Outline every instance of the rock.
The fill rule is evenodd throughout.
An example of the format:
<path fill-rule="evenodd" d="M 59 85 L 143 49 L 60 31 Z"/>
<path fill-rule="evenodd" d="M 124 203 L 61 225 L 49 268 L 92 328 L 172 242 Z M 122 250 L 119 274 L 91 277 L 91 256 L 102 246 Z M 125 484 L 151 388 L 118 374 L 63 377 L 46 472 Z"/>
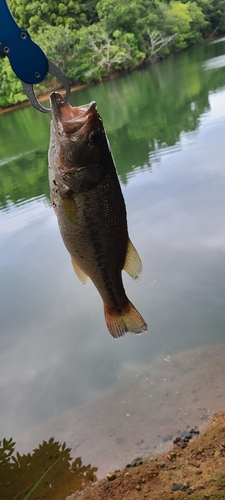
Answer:
<path fill-rule="evenodd" d="M 178 436 L 179 437 L 176 437 L 173 441 L 174 444 L 180 443 L 182 441 L 182 437 Z"/>
<path fill-rule="evenodd" d="M 182 491 L 186 491 L 186 490 L 188 487 L 187 483 L 186 485 L 181 483 L 173 483 L 172 488 L 171 487 L 172 491 L 177 491 L 181 490 Z"/>
<path fill-rule="evenodd" d="M 183 438 L 183 440 L 187 441 L 187 442 L 192 439 L 192 435 L 193 434 L 190 433 L 186 434 Z"/>
<path fill-rule="evenodd" d="M 109 472 L 106 476 L 108 480 L 108 481 L 112 481 L 116 479 L 116 474 L 111 472 Z"/>

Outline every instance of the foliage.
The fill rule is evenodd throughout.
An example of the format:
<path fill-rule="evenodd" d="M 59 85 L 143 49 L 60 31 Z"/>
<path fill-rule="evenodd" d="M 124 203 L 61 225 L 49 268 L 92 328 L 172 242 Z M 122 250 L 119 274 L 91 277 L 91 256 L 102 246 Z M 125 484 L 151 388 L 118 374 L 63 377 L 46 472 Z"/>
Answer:
<path fill-rule="evenodd" d="M 67 76 L 69 80 L 74 81 L 74 73 L 76 52 L 75 49 L 75 36 L 74 31 L 71 30 L 66 26 L 61 25 L 57 27 L 48 26 L 43 30 L 39 28 L 38 32 L 34 37 L 35 42 L 39 45 L 45 53 L 49 60 L 53 61 Z M 53 82 L 53 86 L 56 87 L 56 82 Z"/>
<path fill-rule="evenodd" d="M 174 35 L 166 36 L 164 35 L 157 30 L 152 30 L 151 32 L 149 28 L 146 29 L 149 40 L 149 42 L 150 46 L 148 50 L 149 54 L 149 60 L 154 61 L 156 54 L 160 52 L 161 53 L 165 53 L 165 49 L 168 45 L 168 44 L 174 40 L 178 33 L 172 34 Z"/>
<path fill-rule="evenodd" d="M 98 15 L 96 7 L 98 0 L 87 0 L 89 1 L 83 0 L 84 5 L 85 3 L 86 11 L 85 9 L 87 21 L 89 25 L 98 22 Z"/>
<path fill-rule="evenodd" d="M 26 100 L 26 96 L 23 92 L 23 90 L 21 82 L 16 76 L 12 70 L 7 57 L 0 60 L 1 67 L 0 74 L 0 107 L 8 106 L 9 105 L 16 104 L 25 100 Z"/>
<path fill-rule="evenodd" d="M 190 44 L 198 43 L 202 41 L 203 36 L 206 32 L 209 22 L 206 20 L 202 11 L 195 1 L 189 1 L 188 4 L 188 8 L 191 19 L 190 26 L 191 32 L 188 34 L 187 43 Z"/>
<path fill-rule="evenodd" d="M 66 65 L 69 60 L 73 59 L 75 52 L 75 37 L 74 32 L 60 24 L 57 28 L 49 25 L 44 30 L 39 28 L 37 35 L 34 36 L 34 40 L 42 49 L 50 60 L 54 61 L 55 64 L 60 66 L 65 72 Z"/>
<path fill-rule="evenodd" d="M 99 80 L 105 77 L 112 72 L 124 69 L 128 70 L 134 66 L 139 64 L 144 58 L 145 54 L 138 51 L 137 41 L 132 33 L 123 33 L 119 30 L 115 31 L 112 36 L 108 35 L 101 23 L 97 25 L 93 25 L 88 28 L 82 28 L 79 33 L 79 40 L 77 46 L 76 78 L 84 82 L 89 82 L 95 80 Z"/>
<path fill-rule="evenodd" d="M 37 493 L 40 500 L 48 499 L 52 500 L 59 497 L 62 498 L 64 493 L 71 494 L 78 490 L 81 490 L 91 482 L 97 480 L 96 474 L 97 468 L 90 465 L 84 466 L 80 457 L 72 460 L 71 449 L 66 447 L 66 443 L 61 444 L 52 438 L 40 444 L 38 448 L 34 449 L 32 454 L 30 453 L 22 455 L 15 451 L 15 443 L 11 438 L 0 441 L 0 484 L 1 498 L 24 500 L 29 498 L 33 500 L 37 498 Z M 42 481 L 43 477 L 46 480 Z"/>
<path fill-rule="evenodd" d="M 201 8 L 205 21 L 206 19 L 207 25 L 205 32 L 204 30 L 204 35 L 213 36 L 225 33 L 225 0 L 196 0 L 197 5 Z"/>
<path fill-rule="evenodd" d="M 9 0 L 9 4 L 17 22 L 22 27 L 28 29 L 32 37 L 42 48 L 48 57 L 64 71 L 72 84 L 101 80 L 116 71 L 133 69 L 146 62 L 153 62 L 159 57 L 163 57 L 176 50 L 201 42 L 205 36 L 225 33 L 225 0 L 132 0 L 125 2 L 118 0 L 51 0 L 47 1 L 29 0 Z M 22 91 L 20 83 L 11 70 L 8 61 L 0 59 L 0 108 L 23 101 L 25 97 Z M 53 89 L 58 87 L 57 79 L 49 79 L 47 83 L 47 87 Z M 46 91 L 46 85 L 42 83 L 37 92 Z"/>
<path fill-rule="evenodd" d="M 130 32 L 135 33 L 137 28 L 136 20 L 140 17 L 141 11 L 140 13 L 141 0 L 132 0 L 128 2 L 121 2 L 121 0 L 111 0 L 110 2 L 107 0 L 100 0 L 97 4 L 97 10 L 100 20 L 104 23 L 106 31 L 111 34 L 117 29 L 121 30 L 124 32 Z"/>
<path fill-rule="evenodd" d="M 46 1 L 40 0 L 10 0 L 9 4 L 17 22 L 23 28 L 28 29 L 31 34 L 38 32 L 39 28 L 45 28 L 48 26 L 58 26 L 62 25 L 74 30 L 85 24 L 86 24 L 85 6 L 82 2 L 82 0 L 50 0 Z"/>
<path fill-rule="evenodd" d="M 192 43 L 196 43 L 202 40 L 202 32 L 207 24 L 205 20 L 202 12 L 195 2 L 190 1 L 185 4 L 179 1 L 171 0 L 170 4 L 166 8 L 163 6 L 162 14 L 164 10 L 163 20 L 164 30 L 167 35 L 172 35 L 176 34 L 175 47 L 180 48 L 184 48 Z"/>
<path fill-rule="evenodd" d="M 47 200 L 49 197 L 49 187 L 46 175 L 47 163 L 46 150 L 37 150 L 39 151 L 34 151 L 10 161 L 10 160 L 3 165 L 1 165 L 1 177 L 0 200 L 0 209 L 7 208 L 10 203 L 18 204 L 24 201 L 24 199 L 30 199 L 34 197 L 42 196 L 44 194 Z"/>

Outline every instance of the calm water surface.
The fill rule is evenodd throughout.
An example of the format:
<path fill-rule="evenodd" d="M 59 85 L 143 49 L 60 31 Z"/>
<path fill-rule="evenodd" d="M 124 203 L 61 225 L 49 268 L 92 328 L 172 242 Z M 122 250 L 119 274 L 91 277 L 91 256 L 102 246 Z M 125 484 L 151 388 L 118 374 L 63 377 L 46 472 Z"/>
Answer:
<path fill-rule="evenodd" d="M 0 115 L 0 273 L 0 439 L 13 437 L 20 453 L 27 453 L 52 436 L 59 441 L 45 444 L 46 450 L 41 449 L 43 470 L 35 466 L 34 476 L 26 484 L 26 459 L 23 474 L 10 494 L 6 492 L 0 500 L 13 498 L 21 491 L 21 497 L 49 466 L 43 457 L 53 445 L 57 458 L 63 440 L 70 447 L 73 459 L 80 456 L 77 468 L 90 463 L 87 479 L 95 479 L 95 466 L 101 468 L 105 449 L 111 446 L 110 428 L 103 434 L 109 406 L 115 440 L 119 446 L 125 443 L 116 456 L 112 448 L 111 458 L 107 465 L 115 468 L 119 461 L 132 457 L 138 451 L 121 430 L 124 421 L 133 415 L 128 407 L 118 416 L 118 406 L 125 403 L 128 393 L 132 401 L 132 380 L 148 368 L 153 377 L 162 359 L 170 362 L 201 347 L 220 345 L 223 353 L 225 318 L 225 194 L 225 39 L 181 53 L 142 71 L 74 93 L 71 98 L 71 104 L 77 105 L 96 100 L 107 131 L 117 166 L 127 207 L 130 236 L 143 261 L 143 275 L 137 284 L 124 274 L 125 286 L 129 297 L 144 317 L 149 326 L 149 332 L 141 336 L 127 335 L 116 342 L 105 327 L 101 300 L 90 280 L 84 288 L 73 272 L 68 254 L 61 240 L 55 215 L 50 204 L 47 171 L 47 155 L 50 117 L 39 113 L 30 107 Z M 152 429 L 151 415 L 154 407 L 150 393 L 148 410 L 138 391 L 138 408 L 149 415 L 149 425 Z M 182 362 L 170 386 L 171 396 L 176 392 L 178 380 L 183 377 Z M 176 403 L 168 416 L 166 406 L 163 410 L 165 419 L 176 420 Z M 69 484 L 68 469 L 61 468 L 61 483 Z M 132 423 L 132 432 L 139 428 L 138 416 Z M 67 490 L 64 484 L 64 497 L 76 489 L 74 485 Z M 141 454 L 147 454 L 153 447 L 150 441 Z M 193 385 L 197 367 L 192 363 Z M 223 363 L 222 357 L 216 357 L 217 366 Z M 91 448 L 91 456 L 81 445 Z M 50 498 L 56 498 L 52 486 Z M 135 412 L 135 390 L 132 405 Z M 144 440 L 140 433 L 136 439 Z M 84 469 L 80 476 L 86 477 Z"/>

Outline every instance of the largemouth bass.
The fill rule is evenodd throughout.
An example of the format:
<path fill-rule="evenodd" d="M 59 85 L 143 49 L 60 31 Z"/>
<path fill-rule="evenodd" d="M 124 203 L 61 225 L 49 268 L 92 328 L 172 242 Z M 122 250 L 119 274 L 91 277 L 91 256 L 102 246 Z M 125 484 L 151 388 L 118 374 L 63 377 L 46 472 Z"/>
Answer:
<path fill-rule="evenodd" d="M 118 338 L 127 332 L 140 333 L 148 329 L 143 318 L 126 296 L 121 275 L 123 269 L 136 280 L 140 277 L 142 266 L 141 261 L 135 248 L 129 239 L 125 204 L 113 159 L 102 121 L 97 111 L 95 102 L 73 108 L 59 93 L 53 92 L 50 97 L 52 113 L 51 134 L 49 153 L 49 175 L 51 198 L 58 222 L 63 241 L 71 257 L 74 269 L 80 281 L 84 284 L 89 276 L 103 299 L 106 323 L 109 331 L 113 337 Z"/>

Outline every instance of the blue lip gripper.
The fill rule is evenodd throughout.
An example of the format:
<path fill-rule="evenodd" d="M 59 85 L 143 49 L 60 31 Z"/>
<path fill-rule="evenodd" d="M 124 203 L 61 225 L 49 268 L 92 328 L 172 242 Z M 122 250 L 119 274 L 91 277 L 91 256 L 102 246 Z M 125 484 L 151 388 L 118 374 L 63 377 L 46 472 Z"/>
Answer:
<path fill-rule="evenodd" d="M 48 60 L 41 48 L 31 39 L 29 33 L 25 30 L 20 28 L 15 21 L 11 13 L 5 0 L 0 0 L 0 52 L 8 57 L 13 71 L 22 82 L 25 91 L 32 105 L 40 111 L 47 112 L 51 112 L 51 110 L 42 106 L 37 100 L 33 91 L 33 85 L 42 82 L 46 77 L 48 73 L 52 73 L 55 76 L 60 79 L 66 89 L 66 100 L 68 100 L 70 91 L 69 84 L 67 79 L 60 69 L 55 66 L 52 62 Z"/>
<path fill-rule="evenodd" d="M 12 69 L 19 78 L 26 83 L 32 84 L 39 83 L 44 80 L 48 72 L 48 61 L 44 53 L 37 44 L 32 41 L 27 31 L 20 28 L 16 23 L 9 9 L 5 0 L 0 0 L 0 38 L 2 49 L 2 53 L 6 55 L 9 58 Z"/>

